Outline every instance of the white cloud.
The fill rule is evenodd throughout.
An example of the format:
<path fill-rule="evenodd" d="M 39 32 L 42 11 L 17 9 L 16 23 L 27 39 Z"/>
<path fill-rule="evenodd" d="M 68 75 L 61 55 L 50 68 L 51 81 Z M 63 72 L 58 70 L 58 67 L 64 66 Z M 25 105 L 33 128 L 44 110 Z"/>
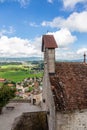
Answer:
<path fill-rule="evenodd" d="M 17 2 L 22 6 L 20 7 L 25 7 L 29 4 L 30 0 L 0 0 L 1 3 L 6 2 Z"/>
<path fill-rule="evenodd" d="M 44 21 L 42 22 L 42 26 L 49 26 L 53 28 L 59 28 L 64 27 L 62 28 L 67 28 L 72 31 L 85 32 L 87 32 L 87 11 L 84 11 L 80 13 L 75 12 L 73 13 L 67 18 L 66 19 L 61 17 L 57 17 L 52 20 L 53 21 Z"/>
<path fill-rule="evenodd" d="M 30 22 L 29 25 L 33 27 L 38 27 L 40 25 L 38 25 L 34 22 Z"/>
<path fill-rule="evenodd" d="M 87 55 L 87 48 L 82 48 L 77 50 L 77 54 L 83 55 L 85 52 Z"/>
<path fill-rule="evenodd" d="M 79 59 L 79 57 L 76 53 L 76 52 L 70 50 L 66 51 L 65 51 L 62 49 L 57 49 L 56 52 L 56 59 L 58 60 L 62 59 L 60 60 L 70 60 Z"/>
<path fill-rule="evenodd" d="M 54 37 L 59 47 L 65 47 L 66 49 L 66 46 L 70 44 L 75 42 L 76 40 L 76 36 L 73 36 L 68 29 L 64 28 L 63 30 L 63 28 L 58 31 L 51 33 L 47 33 L 50 34 L 54 35 Z"/>
<path fill-rule="evenodd" d="M 9 38 L 6 36 L 2 36 L 0 39 L 0 56 L 3 57 L 3 56 L 8 57 L 8 56 L 15 57 L 22 57 L 25 56 L 25 57 L 29 56 L 27 57 L 32 56 L 37 56 L 35 55 L 40 56 L 41 50 L 40 52 L 41 47 L 40 49 L 41 42 L 41 38 L 37 38 L 32 41 L 27 39 L 22 39 L 17 37 L 13 37 Z"/>
<path fill-rule="evenodd" d="M 4 25 L 3 29 L 0 30 L 0 36 L 8 34 L 12 34 L 16 31 L 15 30 L 13 26 L 9 26 L 7 30 L 5 26 Z"/>
<path fill-rule="evenodd" d="M 20 3 L 21 7 L 26 7 L 26 5 L 28 5 L 30 1 L 31 0 L 15 0 Z"/>
<path fill-rule="evenodd" d="M 37 37 L 32 40 L 17 38 L 19 37 L 13 37 L 9 38 L 6 36 L 1 36 L 0 41 L 0 57 L 28 57 L 35 56 L 42 57 L 43 53 L 42 55 L 41 49 L 42 41 L 42 37 Z M 67 46 L 76 40 L 76 37 L 71 35 L 71 33 L 66 29 L 62 29 L 56 32 L 50 33 L 48 33 L 54 35 L 56 42 L 57 40 L 58 45 L 58 49 L 56 49 L 56 59 L 69 59 L 67 60 L 76 59 L 81 59 L 79 58 L 83 57 L 84 51 L 87 52 L 87 48 L 80 49 L 74 52 L 74 51 L 68 48 L 70 46 Z"/>
<path fill-rule="evenodd" d="M 53 3 L 53 0 L 48 0 L 49 3 Z"/>
<path fill-rule="evenodd" d="M 5 56 L 8 57 L 6 56 L 17 57 L 23 57 L 38 56 L 40 57 L 42 53 L 41 50 L 42 41 L 42 37 L 37 37 L 32 40 L 24 39 L 17 37 L 10 37 L 10 38 L 6 36 L 2 35 L 0 39 L 0 55 L 1 57 Z M 54 35 L 56 42 L 57 40 L 58 46 L 59 47 L 60 47 L 64 49 L 65 51 L 67 47 L 67 46 L 72 43 L 76 40 L 76 37 L 71 35 L 71 34 L 68 29 L 61 29 L 61 30 L 51 33 L 47 33 L 50 34 Z"/>
<path fill-rule="evenodd" d="M 87 0 L 63 0 L 64 7 L 67 8 L 74 8 L 76 4 L 81 3 L 87 3 Z"/>
<path fill-rule="evenodd" d="M 68 48 L 68 50 L 64 50 L 64 48 L 59 48 L 57 49 L 56 50 L 56 59 L 59 60 L 57 59 L 62 60 L 72 60 L 83 59 L 84 51 L 86 54 L 87 56 L 87 48 L 80 48 L 77 50 L 73 50 L 72 48 Z"/>

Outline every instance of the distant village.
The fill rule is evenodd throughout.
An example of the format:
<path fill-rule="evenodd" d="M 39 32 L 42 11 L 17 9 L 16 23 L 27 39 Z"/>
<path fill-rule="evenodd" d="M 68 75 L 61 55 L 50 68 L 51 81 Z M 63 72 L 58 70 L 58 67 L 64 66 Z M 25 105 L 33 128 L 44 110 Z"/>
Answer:
<path fill-rule="evenodd" d="M 3 78 L 0 78 L 0 83 L 4 83 L 3 84 L 8 86 L 9 87 L 15 87 L 16 89 L 15 95 L 15 99 L 26 99 L 31 101 L 33 105 L 34 104 L 38 104 L 37 105 L 41 102 L 42 96 L 42 78 L 39 78 L 36 77 L 32 78 L 26 78 L 21 82 L 17 82 L 16 85 L 13 81 L 9 81 Z"/>

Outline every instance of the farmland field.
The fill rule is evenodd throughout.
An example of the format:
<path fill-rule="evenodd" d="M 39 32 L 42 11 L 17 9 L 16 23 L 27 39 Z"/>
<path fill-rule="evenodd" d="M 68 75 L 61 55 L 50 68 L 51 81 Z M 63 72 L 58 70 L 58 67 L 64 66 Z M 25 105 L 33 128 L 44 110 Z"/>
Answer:
<path fill-rule="evenodd" d="M 4 78 L 8 80 L 14 81 L 15 82 L 19 82 L 23 80 L 24 78 L 33 77 L 42 77 L 43 73 L 42 72 L 32 71 L 30 67 L 25 67 L 22 65 L 2 65 L 4 66 L 0 66 L 0 78 Z"/>

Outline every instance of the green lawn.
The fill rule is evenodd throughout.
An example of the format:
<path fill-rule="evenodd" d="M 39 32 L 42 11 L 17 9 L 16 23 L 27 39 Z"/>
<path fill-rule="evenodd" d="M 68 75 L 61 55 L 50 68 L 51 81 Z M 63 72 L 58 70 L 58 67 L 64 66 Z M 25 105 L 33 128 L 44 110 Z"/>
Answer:
<path fill-rule="evenodd" d="M 42 77 L 43 73 L 42 75 L 42 72 L 31 74 L 30 73 L 29 67 L 28 69 L 26 69 L 21 66 L 2 66 L 0 69 L 0 78 L 4 78 L 15 82 L 19 82 L 23 80 L 24 78 L 33 77 Z"/>
<path fill-rule="evenodd" d="M 23 68 L 23 65 L 2 65 L 1 68 L 3 69 L 16 68 Z"/>

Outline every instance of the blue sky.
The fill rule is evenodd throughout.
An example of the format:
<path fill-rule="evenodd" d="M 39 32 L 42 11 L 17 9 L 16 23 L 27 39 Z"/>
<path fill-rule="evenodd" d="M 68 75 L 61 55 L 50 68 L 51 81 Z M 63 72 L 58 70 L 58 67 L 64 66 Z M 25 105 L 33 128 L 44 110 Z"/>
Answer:
<path fill-rule="evenodd" d="M 87 55 L 87 0 L 0 0 L 0 57 L 21 57 L 42 56 L 41 49 L 41 43 L 42 35 L 47 34 L 53 34 L 58 45 L 58 49 L 56 49 L 56 59 L 78 59 L 83 58 L 84 51 Z"/>

